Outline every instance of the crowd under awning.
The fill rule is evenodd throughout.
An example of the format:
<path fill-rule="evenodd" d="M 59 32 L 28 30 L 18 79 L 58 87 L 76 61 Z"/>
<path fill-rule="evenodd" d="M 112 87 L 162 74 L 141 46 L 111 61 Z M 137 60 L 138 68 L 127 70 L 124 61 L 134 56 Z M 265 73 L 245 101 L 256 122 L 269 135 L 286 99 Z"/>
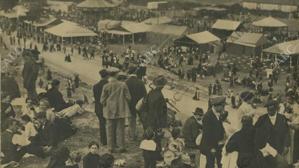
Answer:
<path fill-rule="evenodd" d="M 55 36 L 62 37 L 62 38 L 67 37 L 91 37 L 96 36 L 98 35 L 94 32 L 86 28 L 80 26 L 76 23 L 68 21 L 63 20 L 63 22 L 55 26 L 51 27 L 47 29 L 45 29 L 45 33 L 46 32 Z"/>
<path fill-rule="evenodd" d="M 266 28 L 280 28 L 287 27 L 289 26 L 285 23 L 275 18 L 271 17 L 268 17 L 264 18 L 260 20 L 254 22 L 251 24 L 257 27 Z"/>

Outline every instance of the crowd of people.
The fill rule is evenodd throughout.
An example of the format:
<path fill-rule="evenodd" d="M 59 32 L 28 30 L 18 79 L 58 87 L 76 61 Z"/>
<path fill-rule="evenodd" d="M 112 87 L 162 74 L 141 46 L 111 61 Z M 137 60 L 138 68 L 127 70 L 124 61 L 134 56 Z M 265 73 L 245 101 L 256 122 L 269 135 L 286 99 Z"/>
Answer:
<path fill-rule="evenodd" d="M 281 75 L 284 67 L 275 60 L 270 60 L 270 64 L 265 63 L 261 57 L 257 56 L 251 58 L 249 71 L 244 73 L 235 62 L 228 64 L 222 61 L 227 57 L 225 53 L 221 51 L 216 59 L 211 58 L 212 53 L 195 48 L 185 50 L 176 46 L 169 46 L 148 55 L 135 52 L 130 45 L 120 56 L 103 44 L 101 54 L 103 68 L 99 72 L 101 80 L 92 86 L 92 91 L 94 99 L 94 110 L 99 122 L 99 131 L 100 137 L 86 145 L 90 151 L 82 158 L 83 168 L 108 168 L 114 165 L 124 166 L 125 161 L 115 161 L 114 155 L 128 152 L 128 140 L 137 143 L 144 160 L 144 168 L 166 167 L 173 168 L 180 168 L 199 167 L 203 161 L 201 156 L 206 156 L 205 168 L 221 167 L 260 168 L 286 168 L 293 164 L 286 159 L 291 150 L 293 163 L 298 162 L 298 130 L 299 116 L 295 106 L 299 103 L 297 66 L 289 70 L 286 79 Z M 78 75 L 67 79 L 66 90 L 68 101 L 64 98 L 61 87 L 61 80 L 55 78 L 50 69 L 45 70 L 44 61 L 38 55 L 44 52 L 63 52 L 65 56 L 65 62 L 70 63 L 75 52 L 85 59 L 94 59 L 97 53 L 95 49 L 89 45 L 74 45 L 69 48 L 56 42 L 26 30 L 21 26 L 16 28 L 9 24 L 2 24 L 1 29 L 6 31 L 11 46 L 17 46 L 22 49 L 23 68 L 21 74 L 22 81 L 16 79 L 12 72 L 1 72 L 1 131 L 2 149 L 1 164 L 17 166 L 20 160 L 29 154 L 42 158 L 51 157 L 47 168 L 68 167 L 80 167 L 81 155 L 75 152 L 71 152 L 67 147 L 58 145 L 64 140 L 74 135 L 77 131 L 72 122 L 72 118 L 85 112 L 85 106 L 88 102 L 85 95 L 83 100 L 72 100 L 73 95 L 80 86 L 80 79 Z M 149 58 L 151 63 L 176 74 L 180 80 L 191 81 L 194 86 L 198 80 L 209 80 L 209 76 L 214 77 L 208 86 L 208 107 L 206 111 L 201 107 L 196 107 L 192 115 L 184 123 L 176 118 L 177 109 L 173 110 L 174 104 L 163 95 L 163 90 L 168 83 L 169 79 L 162 75 L 155 76 L 151 82 L 146 81 L 147 69 L 146 65 Z M 124 14 L 123 18 L 128 18 L 139 21 L 149 17 L 150 13 L 141 11 L 136 14 L 125 14 L 120 12 L 116 15 Z M 184 18 L 182 23 L 196 28 L 195 20 Z M 20 109 L 13 103 L 21 97 L 26 97 Z M 202 98 L 198 87 L 192 100 L 200 101 Z M 278 90 L 281 80 L 285 80 L 283 92 Z M 108 153 L 99 156 L 99 149 L 108 149 Z M 140 137 L 139 122 L 142 127 L 142 139 Z M 25 95 L 21 92 L 21 88 L 27 90 Z M 237 120 L 232 120 L 231 115 L 236 115 Z M 230 104 L 232 111 L 225 109 Z M 17 29 L 16 37 L 12 30 Z M 128 136 L 125 130 L 128 123 Z M 237 151 L 239 157 L 233 157 Z M 226 125 L 232 128 L 227 131 Z M 149 90 L 145 87 L 149 82 Z M 208 23 L 203 23 L 206 29 Z M 223 78 L 217 75 L 223 73 Z M 223 83 L 228 83 L 228 89 Z M 262 115 L 258 110 L 263 110 Z M 4 41 L 1 36 L 1 44 Z M 42 48 L 37 47 L 41 44 Z"/>

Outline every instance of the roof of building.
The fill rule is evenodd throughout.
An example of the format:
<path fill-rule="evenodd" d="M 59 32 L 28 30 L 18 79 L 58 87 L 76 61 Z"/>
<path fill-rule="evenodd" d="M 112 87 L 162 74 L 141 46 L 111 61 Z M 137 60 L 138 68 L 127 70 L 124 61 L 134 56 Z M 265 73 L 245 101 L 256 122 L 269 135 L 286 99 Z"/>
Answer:
<path fill-rule="evenodd" d="M 64 20 L 62 20 L 64 21 L 60 24 L 54 26 L 47 29 L 45 29 L 45 32 L 58 36 L 63 37 L 84 37 L 93 36 L 97 36 L 97 34 L 90 30 L 86 28 L 80 26 L 76 23 Z"/>
<path fill-rule="evenodd" d="M 205 31 L 201 32 L 193 34 L 186 35 L 186 37 L 190 39 L 199 44 L 205 44 L 217 41 L 220 41 L 220 38 L 219 38 L 213 34 L 208 31 Z"/>
<path fill-rule="evenodd" d="M 50 17 L 44 18 L 39 18 L 41 19 L 37 22 L 33 22 L 32 25 L 36 27 L 42 27 L 50 25 L 50 24 L 55 22 L 60 19 L 58 19 L 51 15 L 48 16 Z M 23 21 L 26 23 L 31 24 L 31 22 L 29 21 Z"/>
<path fill-rule="evenodd" d="M 49 8 L 55 11 L 57 11 L 68 12 L 70 7 L 71 6 L 75 3 L 73 2 L 57 1 L 53 1 L 49 0 L 47 1 L 48 7 Z"/>
<path fill-rule="evenodd" d="M 233 32 L 231 36 L 229 37 L 228 37 L 227 41 L 228 43 L 232 43 L 241 45 L 245 46 L 254 47 L 262 45 L 266 43 L 267 41 L 266 37 L 263 34 L 259 33 L 240 32 L 239 32 Z"/>
<path fill-rule="evenodd" d="M 185 26 L 179 26 L 163 24 L 158 24 L 160 25 L 153 25 L 149 26 L 149 27 L 148 31 L 151 32 L 155 33 L 171 35 L 176 36 L 180 36 L 187 32 L 187 27 Z"/>
<path fill-rule="evenodd" d="M 287 24 L 277 19 L 270 16 L 271 17 L 267 17 L 257 21 L 253 22 L 252 25 L 259 27 L 269 27 L 276 28 L 283 27 L 287 27 Z"/>
<path fill-rule="evenodd" d="M 82 8 L 111 8 L 119 6 L 122 2 L 121 0 L 86 0 L 82 2 L 77 5 L 77 7 Z"/>
<path fill-rule="evenodd" d="M 298 40 L 294 40 L 273 45 L 273 46 L 270 47 L 263 50 L 265 52 L 277 54 L 287 55 L 291 56 L 289 55 L 298 55 L 299 53 L 299 38 Z"/>
<path fill-rule="evenodd" d="M 157 24 L 167 24 L 172 22 L 172 19 L 166 16 L 161 16 L 163 17 L 154 17 L 144 20 L 143 23 L 152 25 Z"/>
<path fill-rule="evenodd" d="M 299 5 L 299 1 L 297 0 L 243 0 L 243 2 L 249 2 L 262 3 L 271 4 L 275 4 L 290 5 Z"/>
<path fill-rule="evenodd" d="M 101 31 L 110 32 L 111 34 L 114 30 L 115 33 L 123 32 L 127 32 L 125 33 L 122 34 L 133 33 L 138 33 L 147 32 L 149 29 L 149 25 L 143 24 L 145 23 L 140 23 L 131 21 L 127 21 L 109 20 L 102 20 L 98 22 L 98 29 Z"/>
<path fill-rule="evenodd" d="M 241 22 L 237 21 L 228 20 L 218 19 L 214 24 L 212 27 L 213 29 L 228 30 L 232 31 L 237 30 L 238 27 L 240 26 Z"/>

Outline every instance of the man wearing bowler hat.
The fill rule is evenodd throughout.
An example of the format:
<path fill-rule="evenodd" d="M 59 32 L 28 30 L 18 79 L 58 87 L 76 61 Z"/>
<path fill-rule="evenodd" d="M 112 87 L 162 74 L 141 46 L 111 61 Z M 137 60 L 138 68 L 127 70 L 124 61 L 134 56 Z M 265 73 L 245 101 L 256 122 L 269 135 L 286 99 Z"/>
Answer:
<path fill-rule="evenodd" d="M 183 136 L 185 140 L 186 147 L 189 148 L 197 148 L 196 141 L 197 136 L 201 133 L 202 129 L 202 120 L 204 113 L 202 108 L 197 107 L 193 113 L 193 116 L 192 116 L 185 121 L 183 128 Z"/>
<path fill-rule="evenodd" d="M 125 145 L 125 119 L 130 117 L 130 113 L 129 104 L 131 97 L 129 90 L 127 86 L 124 82 L 117 80 L 119 69 L 117 68 L 111 67 L 107 69 L 109 76 L 108 83 L 104 87 L 101 96 L 100 102 L 103 106 L 103 115 L 106 120 L 107 142 L 108 148 L 110 152 L 114 152 L 117 150 L 116 147 L 117 145 L 119 148 L 119 152 L 126 152 Z"/>
<path fill-rule="evenodd" d="M 206 164 L 206 168 L 214 168 L 215 166 L 215 158 L 217 161 L 217 167 L 220 168 L 222 167 L 221 160 L 221 156 L 223 144 L 224 135 L 225 133 L 223 125 L 223 121 L 221 118 L 221 114 L 224 113 L 225 105 L 225 101 L 226 101 L 225 97 L 219 96 L 214 96 L 209 99 L 210 106 L 206 114 L 204 115 L 203 120 L 203 128 L 202 139 L 200 145 L 200 150 L 202 154 L 206 156 L 207 161 Z"/>

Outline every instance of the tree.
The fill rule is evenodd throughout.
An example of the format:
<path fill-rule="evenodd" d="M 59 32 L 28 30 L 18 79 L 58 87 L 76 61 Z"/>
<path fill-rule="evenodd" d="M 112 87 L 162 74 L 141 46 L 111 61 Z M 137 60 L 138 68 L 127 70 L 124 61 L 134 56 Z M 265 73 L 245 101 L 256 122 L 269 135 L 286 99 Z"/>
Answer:
<path fill-rule="evenodd" d="M 0 9 L 4 10 L 6 12 L 10 10 L 18 4 L 18 0 L 0 0 Z"/>
<path fill-rule="evenodd" d="M 35 21 L 39 19 L 43 14 L 43 9 L 46 4 L 47 4 L 47 0 L 22 0 L 22 2 L 24 2 L 29 9 L 29 12 L 27 14 L 27 19 L 31 21 Z"/>

